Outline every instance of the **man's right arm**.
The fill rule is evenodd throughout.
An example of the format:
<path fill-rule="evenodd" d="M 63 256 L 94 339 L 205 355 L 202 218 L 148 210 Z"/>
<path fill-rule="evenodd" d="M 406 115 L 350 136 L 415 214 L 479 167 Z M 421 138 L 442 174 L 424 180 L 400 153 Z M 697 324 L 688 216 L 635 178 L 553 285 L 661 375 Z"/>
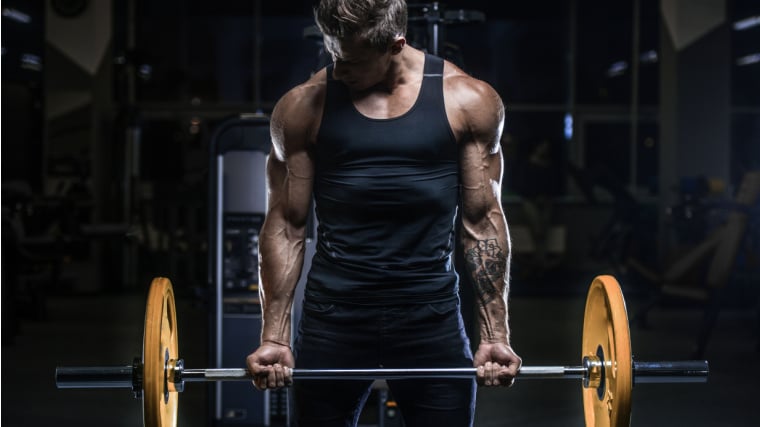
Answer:
<path fill-rule="evenodd" d="M 261 339 L 262 343 L 272 343 L 290 346 L 290 314 L 295 288 L 303 267 L 305 230 L 313 181 L 313 166 L 308 153 L 306 141 L 298 128 L 300 124 L 293 126 L 286 121 L 294 121 L 288 110 L 293 107 L 286 104 L 287 96 L 273 112 L 271 125 L 273 148 L 268 158 L 267 169 L 268 207 L 266 216 L 259 238 L 260 293 L 262 308 L 262 328 Z"/>
<path fill-rule="evenodd" d="M 255 377 L 254 384 L 260 388 L 281 387 L 290 381 L 289 369 L 295 365 L 290 347 L 291 333 L 291 313 L 295 289 L 300 276 L 304 260 L 306 223 L 309 212 L 314 171 L 309 149 L 312 140 L 314 117 L 312 103 L 306 102 L 316 93 L 313 85 L 299 87 L 289 92 L 279 101 L 272 114 L 270 127 L 273 146 L 267 161 L 268 208 L 259 238 L 260 296 L 262 312 L 261 346 L 247 358 L 248 368 Z"/>

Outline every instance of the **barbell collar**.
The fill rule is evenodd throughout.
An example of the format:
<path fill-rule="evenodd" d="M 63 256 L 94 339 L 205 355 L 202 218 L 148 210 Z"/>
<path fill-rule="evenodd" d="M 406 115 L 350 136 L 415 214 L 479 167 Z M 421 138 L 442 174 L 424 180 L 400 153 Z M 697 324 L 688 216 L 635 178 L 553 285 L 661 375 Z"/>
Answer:
<path fill-rule="evenodd" d="M 133 359 L 132 370 L 132 391 L 134 399 L 141 399 L 143 391 L 143 365 L 142 361 L 140 357 L 136 357 Z"/>

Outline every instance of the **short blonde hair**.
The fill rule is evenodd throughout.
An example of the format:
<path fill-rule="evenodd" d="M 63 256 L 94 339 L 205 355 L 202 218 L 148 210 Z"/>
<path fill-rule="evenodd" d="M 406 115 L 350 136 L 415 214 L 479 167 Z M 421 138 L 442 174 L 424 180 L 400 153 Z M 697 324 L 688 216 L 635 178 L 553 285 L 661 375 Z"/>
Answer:
<path fill-rule="evenodd" d="M 385 52 L 397 38 L 405 36 L 407 28 L 407 6 L 405 0 L 321 0 L 314 11 L 316 23 L 323 35 L 340 39 L 358 37 L 366 41 L 369 47 Z"/>

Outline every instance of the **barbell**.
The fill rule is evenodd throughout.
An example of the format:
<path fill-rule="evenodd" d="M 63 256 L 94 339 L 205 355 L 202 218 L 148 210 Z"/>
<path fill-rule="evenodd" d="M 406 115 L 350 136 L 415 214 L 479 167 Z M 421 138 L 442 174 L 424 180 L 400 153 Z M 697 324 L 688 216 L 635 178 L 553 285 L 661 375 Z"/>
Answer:
<path fill-rule="evenodd" d="M 629 326 L 622 291 L 615 277 L 602 275 L 593 279 L 587 295 L 584 315 L 581 366 L 523 366 L 518 373 L 518 379 L 581 379 L 586 426 L 623 427 L 630 424 L 632 386 L 636 383 L 706 383 L 709 370 L 707 360 L 643 362 L 632 360 Z M 184 390 L 185 383 L 215 381 L 251 381 L 252 377 L 246 369 L 239 368 L 203 369 L 187 369 L 178 355 L 178 338 L 175 299 L 170 279 L 159 277 L 152 281 L 147 300 L 144 329 L 143 354 L 129 365 L 113 367 L 57 367 L 55 374 L 57 388 L 131 388 L 143 402 L 143 422 L 145 427 L 173 427 L 177 425 L 178 393 Z M 377 380 L 431 378 L 475 378 L 476 367 L 456 368 L 372 369 L 292 369 L 293 380 L 328 379 L 368 379 Z"/>

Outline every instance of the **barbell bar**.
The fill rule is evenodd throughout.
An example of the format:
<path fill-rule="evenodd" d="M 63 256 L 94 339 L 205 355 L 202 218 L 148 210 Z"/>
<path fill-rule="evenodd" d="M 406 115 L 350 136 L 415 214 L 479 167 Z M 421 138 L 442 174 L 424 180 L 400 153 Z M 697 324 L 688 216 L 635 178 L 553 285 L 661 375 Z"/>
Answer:
<path fill-rule="evenodd" d="M 708 380 L 709 362 L 702 360 L 642 362 L 632 360 L 627 316 L 624 299 L 618 282 L 611 276 L 596 276 L 589 289 L 584 315 L 582 354 L 582 364 L 577 366 L 522 366 L 518 374 L 518 379 L 573 379 L 583 381 L 584 414 L 587 426 L 624 427 L 630 424 L 631 389 L 635 383 L 703 383 Z M 131 365 L 91 367 L 57 367 L 55 373 L 56 386 L 61 389 L 82 388 L 130 388 L 143 402 L 145 427 L 176 427 L 178 393 L 184 390 L 185 382 L 251 381 L 254 377 L 244 368 L 187 369 L 178 355 L 176 311 L 171 281 L 165 278 L 155 278 L 151 284 L 146 309 L 145 331 L 142 358 L 136 358 Z M 457 368 L 361 369 L 292 369 L 293 380 L 378 380 L 440 378 L 475 378 L 476 367 Z"/>
<path fill-rule="evenodd" d="M 443 378 L 473 379 L 476 375 L 476 368 L 422 368 L 394 369 L 383 368 L 379 369 L 292 369 L 293 380 L 379 380 Z M 110 367 L 60 367 L 56 369 L 56 386 L 61 389 L 74 388 L 118 388 L 141 389 L 137 368 L 133 365 Z M 633 361 L 633 376 L 636 383 L 701 383 L 706 381 L 709 369 L 707 361 L 649 362 Z M 169 360 L 167 381 L 171 381 L 181 388 L 183 383 L 225 381 L 250 381 L 254 379 L 246 369 L 233 368 L 188 369 L 183 367 L 185 362 L 181 358 L 178 362 Z M 523 366 L 518 373 L 520 379 L 565 379 L 590 380 L 590 367 L 580 366 Z"/>

